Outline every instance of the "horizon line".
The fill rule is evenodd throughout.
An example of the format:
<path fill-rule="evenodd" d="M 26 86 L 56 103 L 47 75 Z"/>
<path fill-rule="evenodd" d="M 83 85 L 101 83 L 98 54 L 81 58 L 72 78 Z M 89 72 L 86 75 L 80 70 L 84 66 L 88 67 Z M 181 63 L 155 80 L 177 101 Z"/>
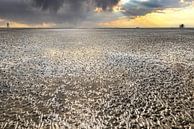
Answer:
<path fill-rule="evenodd" d="M 92 28 L 82 27 L 78 28 L 70 27 L 60 27 L 62 28 L 58 27 L 47 27 L 49 28 L 45 27 L 9 27 L 11 28 L 4 27 L 0 27 L 0 29 L 6 30 L 19 29 L 194 29 L 194 27 L 186 27 L 182 28 L 178 27 L 96 27 Z"/>

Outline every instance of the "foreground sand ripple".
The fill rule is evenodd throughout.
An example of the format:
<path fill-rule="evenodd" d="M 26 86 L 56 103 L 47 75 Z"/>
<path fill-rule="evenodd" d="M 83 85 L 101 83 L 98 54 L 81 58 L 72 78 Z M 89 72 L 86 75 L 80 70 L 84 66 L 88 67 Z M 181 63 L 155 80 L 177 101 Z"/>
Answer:
<path fill-rule="evenodd" d="M 123 129 L 127 128 L 192 128 L 194 123 L 194 43 L 193 30 L 149 30 L 121 30 L 117 29 L 115 30 L 24 30 L 0 31 L 0 128 L 4 129 L 21 128 L 44 129 L 50 128 L 63 129 L 68 128 L 72 129 L 79 128 L 97 129 L 106 128 L 119 128 Z"/>

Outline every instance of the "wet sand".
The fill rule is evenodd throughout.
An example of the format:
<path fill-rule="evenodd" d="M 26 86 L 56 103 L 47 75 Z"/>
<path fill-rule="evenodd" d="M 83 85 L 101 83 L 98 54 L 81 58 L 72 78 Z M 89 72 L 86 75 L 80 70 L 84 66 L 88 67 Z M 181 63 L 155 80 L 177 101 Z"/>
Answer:
<path fill-rule="evenodd" d="M 110 129 L 149 128 L 153 129 L 160 128 L 171 129 L 194 128 L 194 30 L 164 29 L 96 29 L 48 30 L 0 30 L 0 129 L 9 129 L 16 128 L 21 129 L 25 128 L 36 129 L 45 129 L 49 128 L 58 129 L 106 129 Z"/>

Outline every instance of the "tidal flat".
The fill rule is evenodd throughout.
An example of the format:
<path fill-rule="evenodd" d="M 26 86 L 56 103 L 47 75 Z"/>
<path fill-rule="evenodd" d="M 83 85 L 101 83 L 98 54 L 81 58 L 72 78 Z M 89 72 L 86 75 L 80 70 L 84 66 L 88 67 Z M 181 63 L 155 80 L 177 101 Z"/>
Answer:
<path fill-rule="evenodd" d="M 194 129 L 194 29 L 10 29 L 8 30 L 0 30 L 0 129 L 94 129 L 161 129 L 184 129 Z"/>

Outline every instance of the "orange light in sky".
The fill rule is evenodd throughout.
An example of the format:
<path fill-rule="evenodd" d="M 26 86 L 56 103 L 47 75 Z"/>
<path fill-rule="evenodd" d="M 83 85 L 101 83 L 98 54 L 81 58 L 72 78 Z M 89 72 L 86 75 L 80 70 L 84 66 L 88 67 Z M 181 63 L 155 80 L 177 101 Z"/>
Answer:
<path fill-rule="evenodd" d="M 104 22 L 99 23 L 98 25 L 102 27 L 118 27 L 122 28 L 129 27 L 166 27 L 178 27 L 180 23 L 181 24 L 184 24 L 189 27 L 190 27 L 194 26 L 194 17 L 193 13 L 194 11 L 194 7 L 192 6 L 188 6 L 190 7 L 187 7 L 179 9 L 168 9 L 158 12 L 153 12 L 148 14 L 144 16 L 139 16 L 133 19 L 129 19 L 128 17 L 124 16 L 112 21 Z"/>

